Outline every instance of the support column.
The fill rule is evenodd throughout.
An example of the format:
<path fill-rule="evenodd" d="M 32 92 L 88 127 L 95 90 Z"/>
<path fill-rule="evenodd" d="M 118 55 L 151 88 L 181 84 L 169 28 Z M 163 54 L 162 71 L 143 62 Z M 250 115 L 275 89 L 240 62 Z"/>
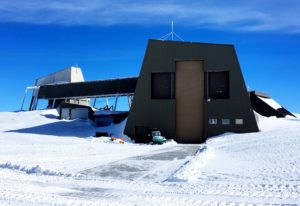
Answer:
<path fill-rule="evenodd" d="M 93 108 L 95 108 L 97 100 L 96 96 L 94 99 Z"/>
<path fill-rule="evenodd" d="M 117 104 L 118 100 L 118 96 L 116 96 L 115 103 L 113 110 L 116 111 Z"/>
<path fill-rule="evenodd" d="M 27 93 L 27 89 L 26 88 L 25 92 L 22 102 L 20 111 L 23 111 L 23 108 L 26 97 Z"/>
<path fill-rule="evenodd" d="M 129 110 L 131 107 L 131 105 L 130 96 L 127 96 L 128 104 Z"/>
<path fill-rule="evenodd" d="M 53 99 L 52 108 L 54 108 L 56 99 Z"/>
<path fill-rule="evenodd" d="M 108 96 L 107 98 L 106 96 L 106 106 L 109 106 Z"/>

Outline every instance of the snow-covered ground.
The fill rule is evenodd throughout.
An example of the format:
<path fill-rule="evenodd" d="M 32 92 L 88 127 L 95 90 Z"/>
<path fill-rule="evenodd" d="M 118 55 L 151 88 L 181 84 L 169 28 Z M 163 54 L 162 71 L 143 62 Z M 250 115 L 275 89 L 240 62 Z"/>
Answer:
<path fill-rule="evenodd" d="M 145 145 L 132 143 L 128 138 L 124 144 L 119 144 L 93 137 L 96 131 L 109 130 L 117 137 L 122 136 L 120 128 L 124 127 L 125 122 L 105 128 L 97 128 L 90 122 L 86 120 L 79 120 L 69 121 L 57 119 L 57 112 L 53 110 L 14 113 L 12 112 L 0 113 L 0 205 L 260 205 L 285 204 L 296 205 L 300 204 L 300 119 L 290 118 L 285 119 L 267 118 L 259 117 L 259 124 L 261 132 L 245 134 L 225 134 L 209 139 L 205 145 L 182 145 L 172 142 L 162 145 Z M 200 147 L 196 156 L 191 155 Z"/>

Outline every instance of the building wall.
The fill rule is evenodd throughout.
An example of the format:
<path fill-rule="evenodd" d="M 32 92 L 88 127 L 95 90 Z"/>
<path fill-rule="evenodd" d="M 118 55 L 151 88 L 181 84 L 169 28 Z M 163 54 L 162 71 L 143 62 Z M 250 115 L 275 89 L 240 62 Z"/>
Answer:
<path fill-rule="evenodd" d="M 230 82 L 229 91 L 230 99 L 221 99 L 208 101 L 204 100 L 204 129 L 205 137 L 199 137 L 199 142 L 203 142 L 208 137 L 226 132 L 253 132 L 258 131 L 257 125 L 244 81 L 233 45 L 210 44 L 183 42 L 168 41 L 150 40 L 146 51 L 142 67 L 137 84 L 134 98 L 125 129 L 125 134 L 135 139 L 135 126 L 143 126 L 151 128 L 158 128 L 163 134 L 169 138 L 175 138 L 176 99 L 151 99 L 151 72 L 175 72 L 175 62 L 186 60 L 204 60 L 204 72 L 225 71 L 229 71 L 229 78 Z M 220 124 L 222 118 L 229 118 L 231 122 L 228 126 Z M 209 118 L 218 119 L 218 124 L 214 125 L 209 124 Z M 235 125 L 235 119 L 243 119 L 243 125 Z"/>
<path fill-rule="evenodd" d="M 81 118 L 85 119 L 88 118 L 94 121 L 94 111 L 90 108 L 92 107 L 87 106 L 63 102 L 63 103 L 60 104 L 59 109 L 60 119 L 68 119 Z"/>
<path fill-rule="evenodd" d="M 89 109 L 87 108 L 61 108 L 61 117 L 59 118 L 68 120 L 79 119 L 88 119 L 89 117 Z"/>
<path fill-rule="evenodd" d="M 40 86 L 50 84 L 66 83 L 75 82 L 83 82 L 84 80 L 84 78 L 81 69 L 76 67 L 70 67 L 56 72 L 40 78 L 36 80 L 36 86 Z"/>

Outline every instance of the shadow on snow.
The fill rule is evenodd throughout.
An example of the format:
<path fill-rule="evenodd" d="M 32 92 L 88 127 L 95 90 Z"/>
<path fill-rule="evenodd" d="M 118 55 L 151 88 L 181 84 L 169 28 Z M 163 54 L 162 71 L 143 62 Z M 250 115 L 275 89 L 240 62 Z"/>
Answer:
<path fill-rule="evenodd" d="M 77 120 L 69 121 L 62 121 L 45 124 L 27 128 L 5 131 L 8 132 L 20 133 L 35 134 L 43 135 L 62 136 L 70 136 L 82 138 L 90 137 L 94 135 L 95 133 L 95 128 L 93 125 L 93 123 L 88 120 L 84 120 L 76 119 Z"/>

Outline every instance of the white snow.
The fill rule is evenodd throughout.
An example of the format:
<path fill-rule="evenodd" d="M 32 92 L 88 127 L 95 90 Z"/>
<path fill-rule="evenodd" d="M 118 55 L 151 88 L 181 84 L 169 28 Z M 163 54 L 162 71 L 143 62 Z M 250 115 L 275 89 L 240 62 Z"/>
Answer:
<path fill-rule="evenodd" d="M 259 125 L 261 132 L 257 133 L 239 134 L 224 134 L 214 138 L 209 139 L 205 145 L 206 148 L 201 152 L 181 170 L 168 179 L 173 180 L 175 179 L 199 185 L 198 189 L 203 194 L 229 196 L 236 201 L 246 199 L 248 203 L 258 203 L 263 199 L 265 203 L 289 203 L 300 204 L 300 119 L 291 118 L 289 119 L 266 118 L 259 116 Z"/>
<path fill-rule="evenodd" d="M 46 110 L 30 112 L 10 112 L 0 113 L 0 205 L 262 205 L 283 204 L 296 205 L 300 204 L 300 117 L 283 119 L 258 117 L 260 132 L 256 133 L 240 134 L 227 133 L 210 139 L 205 143 L 201 145 L 197 154 L 194 158 L 173 158 L 165 159 L 161 158 L 190 148 L 186 145 L 180 145 L 173 142 L 162 145 L 145 145 L 132 143 L 122 132 L 126 120 L 120 124 L 102 128 L 95 127 L 92 122 L 85 120 L 58 120 L 56 110 Z M 111 142 L 109 138 L 92 138 L 96 130 L 109 130 L 117 137 L 124 137 L 126 141 L 124 145 Z"/>
<path fill-rule="evenodd" d="M 73 176 L 78 176 L 73 174 L 67 173 L 59 172 L 47 170 L 42 170 L 40 166 L 38 165 L 37 165 L 33 167 L 27 168 L 29 167 L 19 165 L 15 165 L 9 162 L 8 162 L 4 164 L 0 164 L 0 168 L 14 170 L 20 171 L 24 172 L 28 174 L 39 174 L 53 176 L 64 176 L 68 177 Z"/>
<path fill-rule="evenodd" d="M 282 106 L 280 105 L 274 100 L 270 98 L 267 98 L 258 96 L 259 100 L 260 99 L 270 106 L 274 109 L 276 110 L 280 108 L 282 108 Z"/>
<path fill-rule="evenodd" d="M 56 110 L 46 111 L 21 112 L 17 113 L 1 113 L 0 120 L 0 143 L 1 147 L 0 154 L 0 164 L 4 164 L 8 162 L 24 167 L 34 167 L 38 165 L 45 170 L 58 171 L 68 173 L 72 173 L 88 169 L 96 165 L 99 165 L 125 158 L 138 155 L 145 152 L 157 149 L 157 146 L 150 147 L 134 144 L 130 144 L 130 140 L 126 136 L 122 135 L 122 128 L 126 125 L 123 121 L 118 127 L 110 126 L 99 128 L 95 127 L 89 120 L 58 120 L 58 115 Z M 126 146 L 114 143 L 104 138 L 93 138 L 95 131 L 99 130 L 111 132 L 117 137 L 123 137 L 128 142 Z"/>

